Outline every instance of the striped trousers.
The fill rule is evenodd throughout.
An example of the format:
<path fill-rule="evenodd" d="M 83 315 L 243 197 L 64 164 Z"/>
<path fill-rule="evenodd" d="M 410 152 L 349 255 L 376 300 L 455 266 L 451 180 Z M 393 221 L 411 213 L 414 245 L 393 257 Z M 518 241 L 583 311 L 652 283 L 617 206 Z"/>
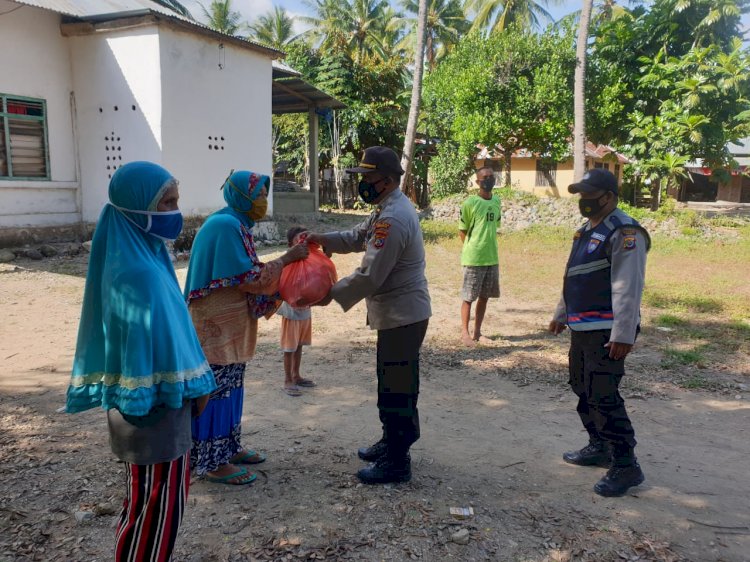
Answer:
<path fill-rule="evenodd" d="M 190 474 L 189 451 L 186 454 L 170 462 L 148 465 L 138 465 L 126 463 L 126 496 L 117 528 L 115 556 L 115 562 L 169 562 L 171 557 L 187 500 Z"/>

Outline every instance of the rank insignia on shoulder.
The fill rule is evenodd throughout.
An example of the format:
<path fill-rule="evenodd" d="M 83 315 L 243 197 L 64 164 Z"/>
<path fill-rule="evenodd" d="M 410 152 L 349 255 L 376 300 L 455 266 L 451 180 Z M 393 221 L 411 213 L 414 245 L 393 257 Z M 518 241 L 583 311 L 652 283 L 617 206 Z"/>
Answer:
<path fill-rule="evenodd" d="M 596 250 L 600 243 L 600 240 L 596 239 L 591 239 L 588 244 L 587 249 L 587 253 L 592 253 Z"/>
<path fill-rule="evenodd" d="M 386 230 L 390 228 L 391 224 L 387 222 L 383 221 L 380 221 L 375 223 L 374 227 L 375 231 L 382 230 Z"/>
<path fill-rule="evenodd" d="M 636 237 L 634 236 L 625 236 L 623 239 L 623 249 L 626 250 L 631 250 L 636 248 Z"/>

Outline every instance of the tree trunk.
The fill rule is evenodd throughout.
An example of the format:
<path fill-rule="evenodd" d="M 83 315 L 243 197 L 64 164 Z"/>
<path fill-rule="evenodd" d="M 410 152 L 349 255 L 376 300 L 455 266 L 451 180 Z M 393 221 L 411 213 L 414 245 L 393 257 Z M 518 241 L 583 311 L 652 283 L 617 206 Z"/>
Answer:
<path fill-rule="evenodd" d="M 580 181 L 585 171 L 585 150 L 586 138 L 585 115 L 585 83 L 588 36 L 593 0 L 583 0 L 576 45 L 576 63 L 574 81 L 574 149 L 573 153 L 574 161 L 574 182 Z"/>
<path fill-rule="evenodd" d="M 511 162 L 512 156 L 514 149 L 505 149 L 503 153 L 504 163 L 503 161 L 504 175 L 505 176 L 504 183 L 505 187 L 511 187 L 511 176 L 512 166 Z"/>
<path fill-rule="evenodd" d="M 651 185 L 651 198 L 650 203 L 652 211 L 657 211 L 660 205 L 661 185 L 661 179 L 654 179 Z"/>
<path fill-rule="evenodd" d="M 417 42 L 415 54 L 414 71 L 410 107 L 403 149 L 401 165 L 405 172 L 402 181 L 402 187 L 412 185 L 411 176 L 413 161 L 415 139 L 421 101 L 422 81 L 424 66 L 425 36 L 427 12 L 427 0 L 419 0 L 417 31 Z"/>
<path fill-rule="evenodd" d="M 339 117 L 337 111 L 333 109 L 332 118 L 328 125 L 329 129 L 329 133 L 331 140 L 331 162 L 333 166 L 333 173 L 336 202 L 338 208 L 343 209 L 345 205 L 344 191 L 344 178 L 345 174 L 340 165 L 341 150 L 340 141 L 340 126 Z"/>

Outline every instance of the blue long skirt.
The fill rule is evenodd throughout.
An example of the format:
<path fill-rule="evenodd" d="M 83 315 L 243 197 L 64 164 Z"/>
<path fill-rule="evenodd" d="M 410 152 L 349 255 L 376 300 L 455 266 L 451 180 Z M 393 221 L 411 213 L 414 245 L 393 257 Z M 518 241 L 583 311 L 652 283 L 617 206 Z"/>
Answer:
<path fill-rule="evenodd" d="M 207 406 L 203 413 L 192 421 L 191 467 L 199 476 L 216 470 L 222 465 L 229 463 L 230 459 L 240 451 L 241 421 L 243 407 L 245 363 L 225 365 L 211 365 L 218 387 L 211 395 Z"/>

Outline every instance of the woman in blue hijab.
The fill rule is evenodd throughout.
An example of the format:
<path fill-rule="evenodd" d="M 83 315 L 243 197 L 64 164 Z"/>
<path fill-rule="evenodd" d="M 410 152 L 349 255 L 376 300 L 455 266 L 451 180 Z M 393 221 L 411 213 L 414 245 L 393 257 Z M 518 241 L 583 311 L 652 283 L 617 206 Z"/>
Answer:
<path fill-rule="evenodd" d="M 116 534 L 115 561 L 169 560 L 184 511 L 189 485 L 189 452 L 191 440 L 191 410 L 198 415 L 216 386 L 213 373 L 202 351 L 186 307 L 164 241 L 176 239 L 182 227 L 177 182 L 166 169 L 149 162 L 131 162 L 116 170 L 109 185 L 109 201 L 99 217 L 92 245 L 71 382 L 67 392 L 67 412 L 74 413 L 101 406 L 107 413 L 111 449 L 126 465 L 126 495 Z"/>
<path fill-rule="evenodd" d="M 241 465 L 263 462 L 266 458 L 257 452 L 243 448 L 240 442 L 244 387 L 245 364 L 253 357 L 256 345 L 258 319 L 273 315 L 282 302 L 277 289 L 282 269 L 290 263 L 307 257 L 308 252 L 305 244 L 296 245 L 278 259 L 262 264 L 256 254 L 252 233 L 253 225 L 266 214 L 269 177 L 246 171 L 231 172 L 222 188 L 227 206 L 208 217 L 196 236 L 193 244 L 185 290 L 185 297 L 201 344 L 214 372 L 218 388 L 210 397 L 209 403 L 202 415 L 193 420 L 193 442 L 191 452 L 191 465 L 198 474 L 213 482 L 236 485 L 250 484 L 257 477 Z"/>

